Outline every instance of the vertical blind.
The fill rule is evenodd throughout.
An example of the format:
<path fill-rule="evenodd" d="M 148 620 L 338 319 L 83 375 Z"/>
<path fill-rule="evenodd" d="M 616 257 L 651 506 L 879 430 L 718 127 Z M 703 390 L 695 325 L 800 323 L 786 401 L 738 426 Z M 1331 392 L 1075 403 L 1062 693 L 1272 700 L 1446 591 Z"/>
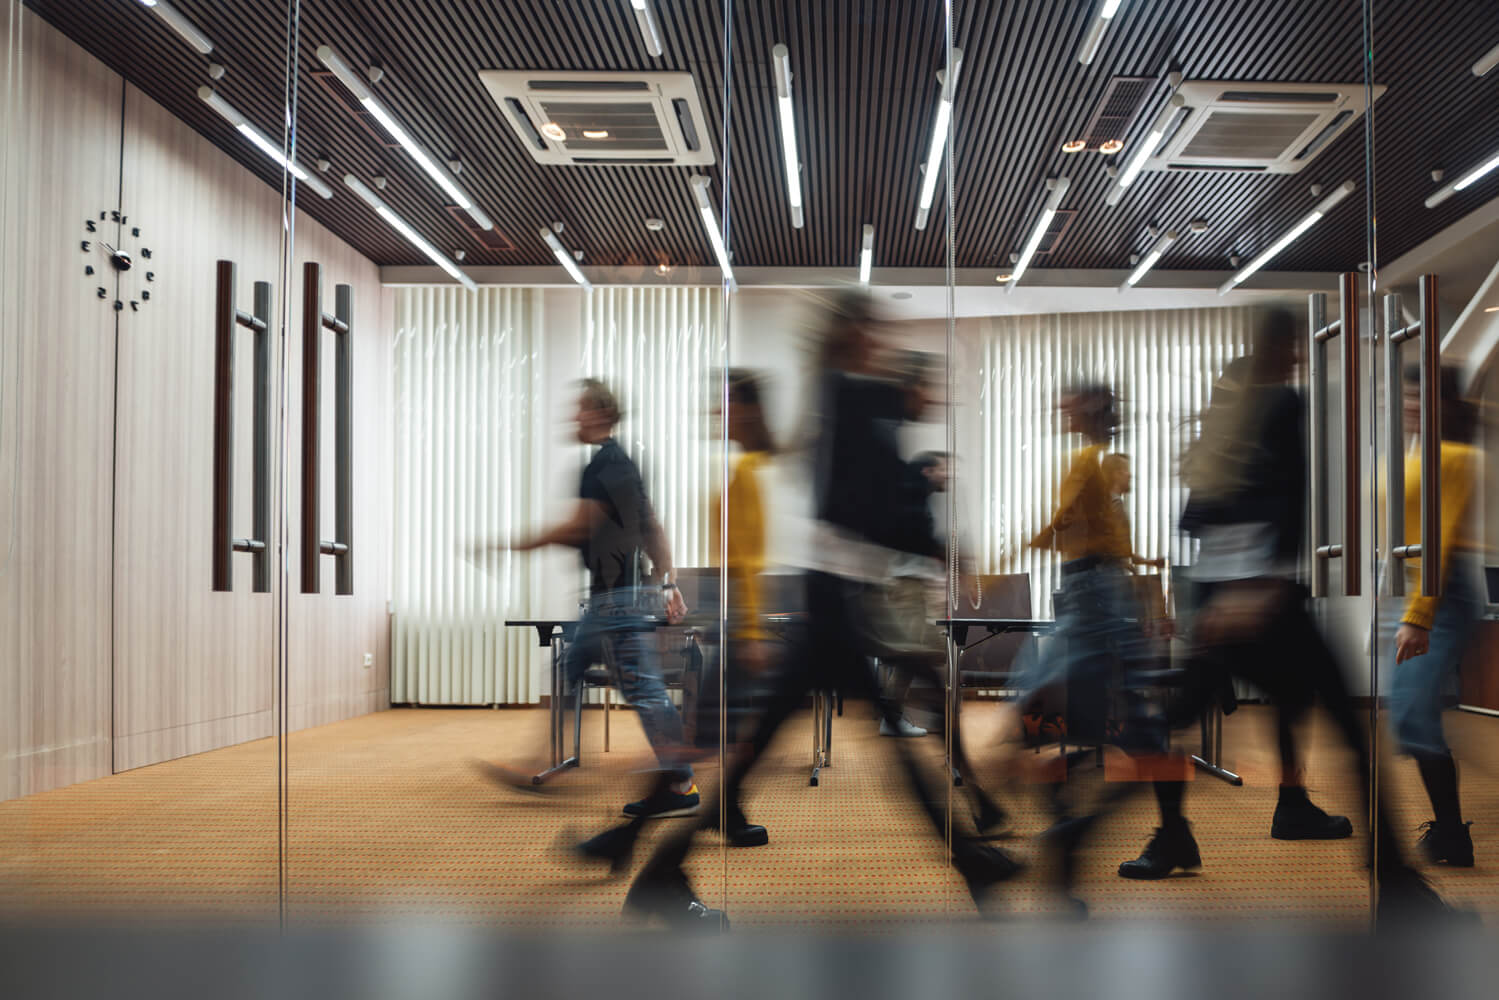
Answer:
<path fill-rule="evenodd" d="M 476 562 L 467 553 L 476 540 L 514 541 L 527 529 L 540 509 L 534 450 L 543 444 L 540 366 L 534 354 L 540 341 L 540 293 L 529 289 L 410 288 L 397 291 L 393 355 L 394 487 L 392 547 L 392 702 L 448 705 L 537 702 L 530 664 L 535 632 L 503 627 L 504 619 L 535 617 L 541 585 L 538 560 L 505 551 Z"/>
<path fill-rule="evenodd" d="M 1247 348 L 1255 310 L 1235 308 L 995 317 L 981 321 L 978 372 L 979 450 L 977 523 L 963 530 L 974 537 L 980 572 L 1031 574 L 1032 606 L 1043 618 L 1052 615 L 1052 595 L 1059 581 L 1057 556 L 1049 551 L 1032 549 L 1026 544 L 1054 512 L 1058 487 L 1068 454 L 1082 442 L 1062 434 L 1056 407 L 1060 396 L 1072 385 L 1091 381 L 1112 386 L 1120 398 L 1121 427 L 1110 449 L 1130 455 L 1134 487 L 1124 500 L 1133 530 L 1134 551 L 1148 557 L 1164 556 L 1175 566 L 1189 555 L 1175 526 L 1186 497 L 1178 472 L 1180 457 L 1196 433 L 1197 420 L 1223 367 Z"/>
<path fill-rule="evenodd" d="M 554 465 L 586 461 L 584 449 L 558 449 L 549 416 L 581 376 L 603 377 L 619 394 L 624 414 L 616 436 L 640 466 L 679 567 L 707 565 L 709 558 L 709 515 L 716 465 L 713 370 L 720 357 L 723 333 L 721 291 L 709 288 L 599 288 L 584 297 L 580 346 L 543 324 L 540 290 L 413 288 L 398 290 L 394 356 L 394 490 L 392 538 L 392 701 L 396 703 L 473 705 L 535 703 L 546 688 L 534 630 L 505 628 L 504 620 L 540 617 L 546 588 L 586 585 L 581 575 L 566 583 L 544 578 L 541 558 L 502 550 L 478 562 L 467 554 L 476 539 L 514 542 L 556 513 L 558 497 L 546 495 Z M 580 348 L 572 360 L 540 354 Z"/>
<path fill-rule="evenodd" d="M 716 447 L 720 424 L 713 414 L 721 392 L 715 373 L 720 359 L 724 333 L 721 289 L 708 287 L 654 288 L 598 287 L 587 298 L 583 363 L 587 373 L 605 379 L 620 396 L 623 415 L 616 438 L 637 463 L 668 540 L 677 568 L 710 565 L 711 501 L 716 492 Z"/>

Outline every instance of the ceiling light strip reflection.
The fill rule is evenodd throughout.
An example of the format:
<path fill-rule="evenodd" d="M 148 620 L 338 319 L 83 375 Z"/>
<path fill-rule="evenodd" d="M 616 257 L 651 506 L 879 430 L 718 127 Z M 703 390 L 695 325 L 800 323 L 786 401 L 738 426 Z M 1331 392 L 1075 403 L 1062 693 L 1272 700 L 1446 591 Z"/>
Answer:
<path fill-rule="evenodd" d="M 229 104 L 210 87 L 205 85 L 198 89 L 198 95 L 206 104 L 227 121 L 242 135 L 272 160 L 290 172 L 301 182 L 325 199 L 331 199 L 333 192 L 330 187 L 306 168 L 286 157 L 281 147 L 250 123 L 239 111 Z"/>
<path fill-rule="evenodd" d="M 379 196 L 353 175 L 345 175 L 344 183 L 374 209 L 394 229 L 411 244 L 421 251 L 448 274 L 471 291 L 478 289 L 476 283 L 430 243 L 422 237 L 407 223 L 385 204 Z"/>
<path fill-rule="evenodd" d="M 859 270 L 859 280 L 861 285 L 868 286 L 870 282 L 872 266 L 872 250 L 874 235 L 874 228 L 872 224 L 865 224 L 862 228 L 862 237 Z"/>
<path fill-rule="evenodd" d="M 186 16 L 165 0 L 140 0 L 141 4 L 149 9 L 202 55 L 210 55 L 214 48 L 212 43 Z"/>
<path fill-rule="evenodd" d="M 360 103 L 457 205 L 465 211 L 481 229 L 488 230 L 494 227 L 493 221 L 484 213 L 457 183 L 450 173 L 431 158 L 428 154 L 394 118 L 387 109 L 369 90 L 364 81 L 331 46 L 324 45 L 317 48 L 317 56 L 351 92 Z"/>
<path fill-rule="evenodd" d="M 1426 207 L 1433 208 L 1448 200 L 1454 193 L 1462 192 L 1499 167 L 1499 153 L 1484 163 L 1462 175 L 1456 180 L 1444 186 L 1425 200 Z"/>
<path fill-rule="evenodd" d="M 1160 259 L 1166 251 L 1178 238 L 1178 234 L 1174 232 L 1167 232 L 1161 236 L 1120 287 L 1118 291 L 1123 292 L 1137 284 L 1144 276 Z"/>
<path fill-rule="evenodd" d="M 776 44 L 773 49 L 773 69 L 780 126 L 784 165 L 788 195 L 794 228 L 803 228 L 803 203 L 800 179 L 800 164 L 797 148 L 794 115 L 791 93 L 792 76 L 789 65 L 789 50 L 785 44 Z"/>
<path fill-rule="evenodd" d="M 956 83 L 963 56 L 962 49 L 953 48 L 951 53 L 950 72 L 943 74 L 942 87 L 937 114 L 930 139 L 928 155 L 922 177 L 915 228 L 919 230 L 925 230 L 943 162 L 943 154 L 947 142 L 952 113 Z"/>
<path fill-rule="evenodd" d="M 593 287 L 590 281 L 584 276 L 575 259 L 565 248 L 553 231 L 543 227 L 539 233 L 552 251 L 555 257 L 576 283 L 588 291 L 592 291 Z"/>
<path fill-rule="evenodd" d="M 1012 271 L 1012 279 L 1006 287 L 1007 293 L 1012 292 L 1017 286 L 1035 254 L 1057 211 L 1070 185 L 1070 178 L 1063 177 L 1047 181 L 1049 193 L 1039 218 L 1021 254 Z"/>
<path fill-rule="evenodd" d="M 1339 203 L 1355 190 L 1356 184 L 1350 179 L 1341 185 L 1298 223 L 1240 270 L 1219 288 L 1219 295 L 1225 294 L 1250 277 L 1323 218 Z"/>
<path fill-rule="evenodd" d="M 709 191 L 711 180 L 706 176 L 700 175 L 692 178 L 691 184 L 704 226 L 723 275 L 731 291 L 737 288 L 726 247 Z"/>

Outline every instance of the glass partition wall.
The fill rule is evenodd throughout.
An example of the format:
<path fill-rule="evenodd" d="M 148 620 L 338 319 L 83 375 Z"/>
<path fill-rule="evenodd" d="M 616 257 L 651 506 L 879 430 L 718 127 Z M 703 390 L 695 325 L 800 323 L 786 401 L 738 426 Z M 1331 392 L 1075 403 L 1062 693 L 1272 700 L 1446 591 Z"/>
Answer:
<path fill-rule="evenodd" d="M 221 4 L 6 2 L 2 150 L 3 258 L 14 281 L 0 310 L 0 443 L 6 528 L 0 561 L 0 763 L 0 905 L 9 920 L 87 922 L 224 921 L 274 925 L 279 907 L 278 660 L 280 421 L 293 209 L 328 192 L 295 150 L 290 122 L 295 85 L 288 58 L 294 4 L 270 2 Z"/>
<path fill-rule="evenodd" d="M 1373 0 L 1365 5 L 1368 86 L 1379 96 L 1368 132 L 1367 266 L 1356 278 L 1364 343 L 1357 441 L 1370 466 L 1361 470 L 1368 500 L 1361 516 L 1367 598 L 1359 623 L 1370 657 L 1370 691 L 1379 694 L 1372 717 L 1379 742 L 1378 787 L 1389 822 L 1379 846 L 1384 869 L 1400 861 L 1417 869 L 1446 903 L 1491 920 L 1499 895 L 1485 864 L 1496 848 L 1492 787 L 1496 709 L 1491 612 L 1495 594 L 1486 584 L 1493 490 L 1485 450 L 1489 437 L 1496 266 L 1492 209 L 1499 190 L 1499 117 L 1494 110 L 1499 12 L 1488 6 L 1446 5 L 1420 12 Z"/>

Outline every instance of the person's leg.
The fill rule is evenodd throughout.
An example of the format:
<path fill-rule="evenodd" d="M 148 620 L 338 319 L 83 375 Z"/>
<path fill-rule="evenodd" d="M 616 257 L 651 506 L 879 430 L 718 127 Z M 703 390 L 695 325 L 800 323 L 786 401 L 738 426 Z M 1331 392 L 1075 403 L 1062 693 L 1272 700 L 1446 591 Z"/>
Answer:
<path fill-rule="evenodd" d="M 1274 685 L 1266 689 L 1276 707 L 1277 740 L 1280 757 L 1281 775 L 1277 804 L 1272 820 L 1271 837 L 1282 840 L 1326 840 L 1345 839 L 1352 836 L 1352 824 L 1348 817 L 1328 814 L 1310 800 L 1305 784 L 1304 769 L 1296 739 L 1296 731 L 1308 714 L 1315 699 L 1313 691 L 1301 676 L 1269 662 L 1264 672 L 1274 674 Z"/>
<path fill-rule="evenodd" d="M 884 699 L 894 706 L 898 721 L 893 725 L 881 717 L 880 732 L 882 736 L 895 737 L 918 737 L 928 735 L 926 730 L 911 723 L 905 719 L 905 700 L 914 680 L 915 672 L 909 665 L 902 663 L 888 663 L 889 676 L 883 692 Z"/>

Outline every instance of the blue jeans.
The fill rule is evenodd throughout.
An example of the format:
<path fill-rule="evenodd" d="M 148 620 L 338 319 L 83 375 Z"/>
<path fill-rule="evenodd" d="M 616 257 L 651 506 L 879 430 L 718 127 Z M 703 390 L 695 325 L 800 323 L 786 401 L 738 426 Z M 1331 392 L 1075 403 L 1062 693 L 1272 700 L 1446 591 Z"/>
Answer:
<path fill-rule="evenodd" d="M 609 642 L 621 697 L 637 710 L 643 729 L 662 767 L 678 781 L 690 781 L 694 771 L 684 760 L 682 720 L 667 691 L 657 653 L 654 630 L 646 615 L 663 613 L 660 592 L 649 587 L 609 590 L 591 596 L 567 649 L 564 670 L 568 687 L 576 690 L 589 666 L 607 662 L 603 643 Z"/>
<path fill-rule="evenodd" d="M 1430 634 L 1428 653 L 1395 664 L 1395 632 L 1404 609 L 1404 598 L 1385 598 L 1392 610 L 1384 618 L 1379 638 L 1381 671 L 1389 671 L 1388 701 L 1391 723 L 1402 751 L 1415 756 L 1450 756 L 1441 721 L 1444 699 L 1482 611 L 1474 583 L 1471 559 L 1465 556 L 1453 559 Z"/>

